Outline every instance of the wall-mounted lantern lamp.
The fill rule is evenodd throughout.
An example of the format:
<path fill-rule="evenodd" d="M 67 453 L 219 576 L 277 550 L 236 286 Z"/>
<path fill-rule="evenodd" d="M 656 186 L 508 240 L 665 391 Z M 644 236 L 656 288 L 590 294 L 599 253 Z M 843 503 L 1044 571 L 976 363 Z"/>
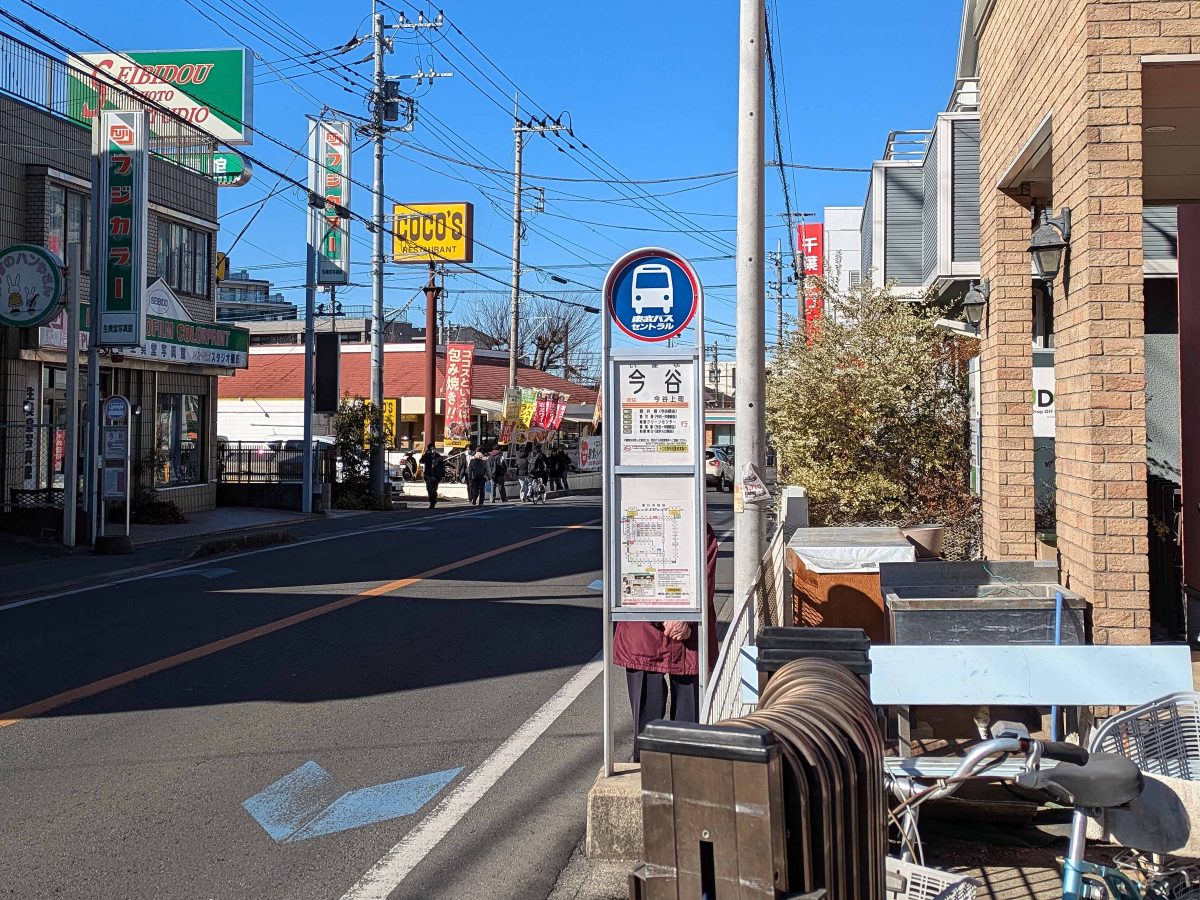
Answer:
<path fill-rule="evenodd" d="M 1042 210 L 1037 226 L 1033 232 L 1029 249 L 1038 277 L 1049 285 L 1053 282 L 1061 270 L 1065 251 L 1069 245 L 1071 228 L 1071 209 L 1065 206 L 1058 217 L 1050 217 L 1047 210 Z"/>
<path fill-rule="evenodd" d="M 980 281 L 972 282 L 962 301 L 964 322 L 977 328 L 983 320 L 984 311 L 990 297 L 990 284 L 987 278 Z"/>

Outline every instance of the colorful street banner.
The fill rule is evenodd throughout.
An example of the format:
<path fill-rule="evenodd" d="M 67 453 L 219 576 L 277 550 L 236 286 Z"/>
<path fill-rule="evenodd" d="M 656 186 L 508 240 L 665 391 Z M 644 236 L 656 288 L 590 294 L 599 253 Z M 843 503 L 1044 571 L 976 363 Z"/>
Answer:
<path fill-rule="evenodd" d="M 556 431 L 561 427 L 566 411 L 569 395 L 559 393 L 555 395 L 553 414 L 549 426 L 550 429 Z"/>
<path fill-rule="evenodd" d="M 504 421 L 501 426 L 500 433 L 498 439 L 498 443 L 502 445 L 507 445 L 512 442 L 514 433 L 516 428 L 516 423 L 511 421 Z"/>
<path fill-rule="evenodd" d="M 350 281 L 350 243 L 349 218 L 341 216 L 339 211 L 348 212 L 350 203 L 351 157 L 351 127 L 349 122 L 322 121 L 310 119 L 309 144 L 309 191 L 326 201 L 322 209 L 308 208 L 316 220 L 317 262 L 316 283 L 320 285 L 348 285 Z"/>
<path fill-rule="evenodd" d="M 244 48 L 230 49 L 145 51 L 122 53 L 86 53 L 68 57 L 68 116 L 80 124 L 90 125 L 100 111 L 117 107 L 111 96 L 121 93 L 141 94 L 147 101 L 166 108 L 195 127 L 228 144 L 239 145 L 253 143 L 253 52 Z M 149 125 L 150 137 L 176 134 L 179 129 L 175 120 L 151 109 Z"/>
<path fill-rule="evenodd" d="M 503 397 L 503 421 L 510 423 L 515 423 L 520 420 L 521 400 L 522 395 L 520 387 L 505 387 Z"/>
<path fill-rule="evenodd" d="M 146 287 L 148 206 L 147 113 L 106 110 L 101 113 L 93 132 L 93 160 L 99 207 L 98 221 L 100 225 L 94 240 L 98 282 L 95 289 L 98 311 L 96 346 L 104 347 L 136 347 L 143 342 L 145 325 L 144 298 Z"/>
<path fill-rule="evenodd" d="M 528 388 L 521 388 L 521 403 L 519 417 L 519 422 L 522 427 L 528 429 L 531 425 L 533 419 L 537 398 L 537 393 L 534 389 Z"/>
<path fill-rule="evenodd" d="M 474 345 L 465 343 L 452 343 L 447 346 L 445 381 L 445 447 L 462 447 L 468 445 L 470 436 Z"/>
<path fill-rule="evenodd" d="M 597 392 L 597 396 L 592 419 L 592 425 L 593 431 L 597 430 L 602 420 L 603 400 L 603 384 L 602 384 Z"/>
<path fill-rule="evenodd" d="M 550 422 L 552 418 L 552 410 L 551 408 L 552 398 L 549 392 L 539 391 L 536 399 L 534 412 L 531 422 L 532 427 L 544 429 L 549 427 Z"/>

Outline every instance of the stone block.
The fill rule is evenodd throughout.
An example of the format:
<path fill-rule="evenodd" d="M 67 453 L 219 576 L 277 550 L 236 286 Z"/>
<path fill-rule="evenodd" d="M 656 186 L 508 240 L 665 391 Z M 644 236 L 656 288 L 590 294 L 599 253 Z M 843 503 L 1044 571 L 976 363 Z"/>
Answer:
<path fill-rule="evenodd" d="M 614 776 L 607 778 L 601 770 L 588 795 L 587 804 L 585 850 L 588 860 L 635 860 L 643 858 L 643 842 L 641 787 L 641 765 L 634 763 L 616 763 Z"/>

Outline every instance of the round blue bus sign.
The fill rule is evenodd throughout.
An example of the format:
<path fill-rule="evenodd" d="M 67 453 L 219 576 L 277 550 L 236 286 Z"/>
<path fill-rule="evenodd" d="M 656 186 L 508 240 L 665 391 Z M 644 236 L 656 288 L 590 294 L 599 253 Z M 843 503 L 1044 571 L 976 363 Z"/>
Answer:
<path fill-rule="evenodd" d="M 626 254 L 613 265 L 605 278 L 604 295 L 610 317 L 625 334 L 640 341 L 657 342 L 675 337 L 684 331 L 693 318 L 702 298 L 702 288 L 694 269 L 682 256 L 661 248 L 643 248 Z"/>

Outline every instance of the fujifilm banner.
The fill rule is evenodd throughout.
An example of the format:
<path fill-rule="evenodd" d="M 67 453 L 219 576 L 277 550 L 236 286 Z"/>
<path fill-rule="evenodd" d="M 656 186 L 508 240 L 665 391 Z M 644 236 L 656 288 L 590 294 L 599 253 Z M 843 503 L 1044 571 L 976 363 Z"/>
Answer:
<path fill-rule="evenodd" d="M 351 155 L 350 151 L 351 129 L 349 122 L 329 122 L 310 119 L 309 144 L 309 189 L 312 194 L 324 200 L 324 207 L 317 209 L 310 205 L 310 215 L 316 217 L 315 232 L 318 241 L 316 249 L 317 271 L 316 283 L 320 285 L 346 285 L 350 283 L 350 240 L 348 209 L 350 201 Z"/>
<path fill-rule="evenodd" d="M 148 166 L 147 151 L 148 132 L 146 112 L 105 110 L 100 114 L 93 131 L 94 208 L 94 257 L 93 286 L 97 312 L 95 343 L 101 347 L 138 347 L 144 339 L 145 317 L 144 307 L 147 275 Z"/>

